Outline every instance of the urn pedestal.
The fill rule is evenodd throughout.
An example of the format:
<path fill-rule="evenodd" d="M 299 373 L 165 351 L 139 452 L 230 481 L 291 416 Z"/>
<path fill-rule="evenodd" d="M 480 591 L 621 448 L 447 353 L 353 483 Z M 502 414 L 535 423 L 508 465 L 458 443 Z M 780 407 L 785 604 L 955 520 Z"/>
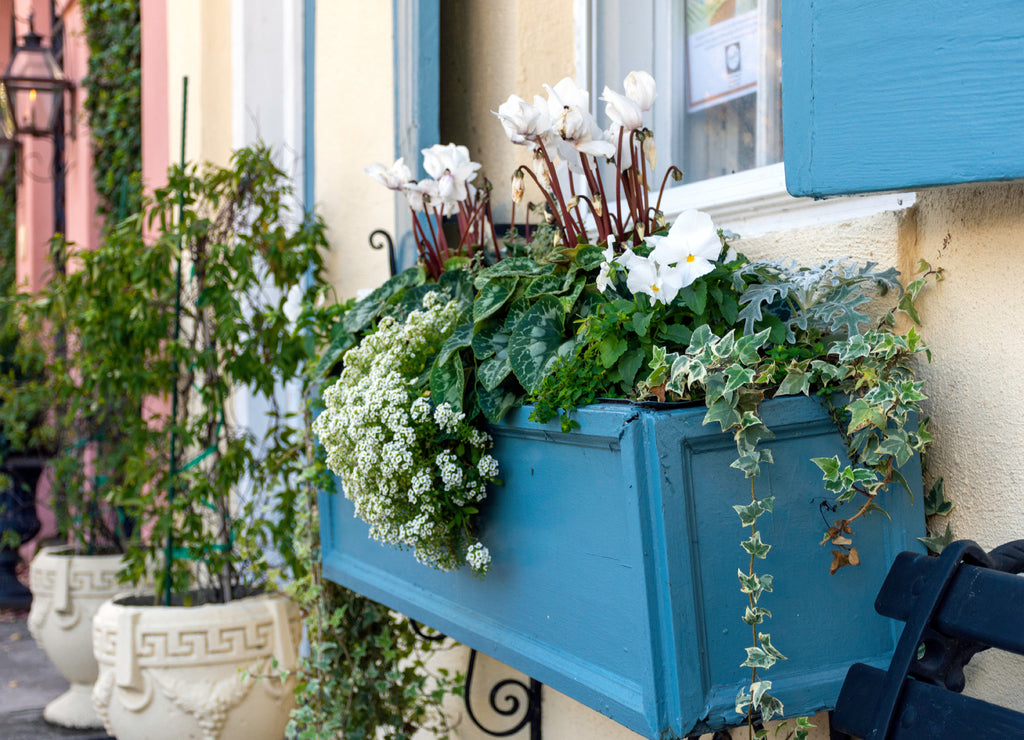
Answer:
<path fill-rule="evenodd" d="M 103 603 L 125 589 L 116 578 L 122 564 L 122 555 L 79 555 L 70 547 L 42 548 L 33 560 L 30 571 L 31 588 L 33 597 L 28 619 L 28 629 L 58 670 L 71 684 L 69 690 L 45 706 L 44 717 L 50 723 L 73 728 L 100 728 L 102 724 L 92 705 L 92 688 L 98 674 L 98 666 L 92 652 L 92 618 Z"/>

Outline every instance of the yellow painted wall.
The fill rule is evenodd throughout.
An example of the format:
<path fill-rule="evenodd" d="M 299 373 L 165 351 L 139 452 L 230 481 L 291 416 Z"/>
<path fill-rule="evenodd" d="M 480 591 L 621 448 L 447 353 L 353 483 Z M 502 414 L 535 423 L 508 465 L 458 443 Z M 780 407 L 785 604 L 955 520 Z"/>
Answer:
<path fill-rule="evenodd" d="M 168 69 L 169 161 L 176 164 L 180 161 L 181 147 L 182 80 L 187 75 L 189 79 L 187 126 L 185 156 L 190 161 L 227 164 L 231 152 L 232 132 L 231 0 L 174 0 L 167 5 Z"/>
<path fill-rule="evenodd" d="M 454 142 L 468 146 L 472 158 L 483 165 L 481 173 L 495 185 L 492 197 L 495 221 L 509 221 L 511 201 L 510 178 L 516 166 L 531 163 L 526 147 L 510 145 L 494 112 L 513 92 L 530 102 L 535 94 L 547 96 L 542 84 L 553 85 L 565 76 L 574 77 L 576 73 L 573 51 L 574 27 L 573 3 L 566 0 L 518 0 L 514 2 L 466 2 L 462 0 L 441 0 L 441 109 L 440 134 L 442 143 Z M 528 190 L 527 199 L 540 200 L 539 192 Z"/>
<path fill-rule="evenodd" d="M 391 2 L 329 2 L 317 2 L 316 18 L 315 187 L 318 210 L 327 223 L 331 251 L 328 257 L 331 279 L 342 298 L 352 297 L 358 290 L 376 287 L 388 276 L 387 254 L 371 251 L 367 239 L 373 229 L 384 228 L 392 232 L 395 220 L 395 201 L 391 193 L 370 179 L 362 169 L 375 161 L 390 165 L 394 158 L 394 115 L 393 36 Z"/>

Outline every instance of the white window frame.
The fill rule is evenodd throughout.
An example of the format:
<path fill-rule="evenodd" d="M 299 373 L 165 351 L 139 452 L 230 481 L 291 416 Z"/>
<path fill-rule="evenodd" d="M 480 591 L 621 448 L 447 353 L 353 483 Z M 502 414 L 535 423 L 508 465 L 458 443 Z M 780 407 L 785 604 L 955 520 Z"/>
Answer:
<path fill-rule="evenodd" d="M 661 206 L 669 222 L 685 209 L 697 209 L 709 213 L 718 226 L 749 238 L 769 233 L 840 222 L 908 208 L 916 203 L 916 192 L 898 192 L 834 197 L 826 200 L 792 196 L 786 191 L 784 164 L 780 162 L 745 171 L 698 182 L 666 187 Z M 595 0 L 574 0 L 574 50 L 578 84 L 591 92 L 592 113 L 598 113 L 600 92 L 606 84 L 615 89 L 621 85 L 621 80 L 597 80 L 594 61 L 597 52 L 597 32 L 600 21 Z M 652 12 L 655 18 L 667 18 L 668 22 L 656 22 L 648 35 L 635 42 L 650 44 L 653 61 L 651 72 L 657 81 L 660 97 L 678 87 L 668 51 L 672 45 L 673 29 L 682 20 L 672 17 L 671 8 L 680 0 L 628 0 L 632 8 Z M 652 125 L 661 158 L 673 150 L 670 106 L 655 103 Z M 620 31 L 627 27 L 644 35 L 637 25 L 623 23 L 615 26 Z M 660 187 L 660 181 L 651 183 L 656 188 Z"/>

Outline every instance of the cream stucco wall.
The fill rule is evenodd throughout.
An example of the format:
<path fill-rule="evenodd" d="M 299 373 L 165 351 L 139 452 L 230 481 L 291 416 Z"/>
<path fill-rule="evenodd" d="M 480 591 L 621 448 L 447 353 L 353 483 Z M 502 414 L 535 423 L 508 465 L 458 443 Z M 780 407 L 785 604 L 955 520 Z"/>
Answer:
<path fill-rule="evenodd" d="M 169 162 L 176 164 L 180 162 L 181 148 L 182 80 L 186 75 L 189 80 L 185 156 L 188 161 L 227 164 L 232 146 L 231 0 L 175 0 L 167 4 L 166 22 L 167 54 L 167 99 Z"/>
<path fill-rule="evenodd" d="M 327 223 L 331 251 L 328 258 L 331 279 L 343 299 L 354 296 L 357 290 L 377 287 L 388 275 L 387 254 L 370 250 L 367 238 L 377 227 L 392 230 L 395 219 L 395 199 L 366 175 L 362 169 L 373 162 L 391 163 L 395 157 L 392 3 L 374 2 L 318 2 L 316 11 L 315 188 L 318 210 Z"/>
<path fill-rule="evenodd" d="M 496 222 L 509 222 L 511 201 L 510 177 L 516 167 L 531 162 L 527 149 L 509 144 L 493 111 L 513 93 L 529 101 L 536 95 L 547 95 L 542 85 L 553 85 L 566 76 L 575 77 L 573 3 L 568 1 L 534 0 L 494 3 L 467 3 L 460 0 L 441 0 L 441 101 L 440 134 L 442 143 L 454 142 L 468 147 L 472 158 L 483 165 L 480 173 L 494 184 L 492 199 Z M 539 192 L 529 186 L 526 200 L 540 200 Z"/>

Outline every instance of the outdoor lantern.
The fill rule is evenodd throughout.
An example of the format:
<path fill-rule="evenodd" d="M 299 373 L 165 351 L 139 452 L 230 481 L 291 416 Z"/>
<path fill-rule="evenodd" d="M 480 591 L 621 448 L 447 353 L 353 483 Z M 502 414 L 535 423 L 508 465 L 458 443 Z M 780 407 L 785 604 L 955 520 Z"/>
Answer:
<path fill-rule="evenodd" d="M 41 46 L 41 37 L 35 33 L 30 19 L 30 29 L 23 39 L 23 44 L 16 47 L 6 71 L 0 82 L 5 91 L 16 132 L 34 136 L 49 136 L 54 133 L 57 115 L 60 110 L 61 97 L 70 84 L 65 78 L 60 66 L 49 49 Z"/>

